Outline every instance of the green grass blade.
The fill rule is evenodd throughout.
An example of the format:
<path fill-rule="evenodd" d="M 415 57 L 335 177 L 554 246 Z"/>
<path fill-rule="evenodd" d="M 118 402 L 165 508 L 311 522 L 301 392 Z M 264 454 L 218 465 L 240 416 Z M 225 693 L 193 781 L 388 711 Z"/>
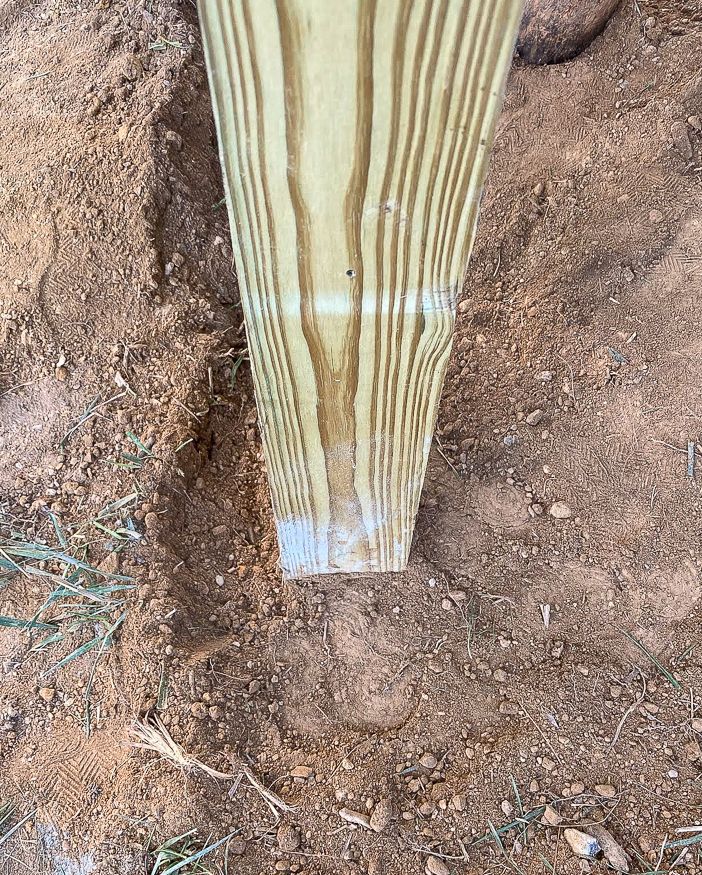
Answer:
<path fill-rule="evenodd" d="M 157 855 L 152 868 L 150 875 L 158 875 L 158 871 L 162 865 L 170 860 L 176 852 L 168 853 L 177 845 L 196 833 L 196 829 L 191 830 L 179 836 L 171 838 L 162 844 L 156 851 Z"/>
<path fill-rule="evenodd" d="M 698 833 L 687 838 L 670 841 L 665 841 L 665 850 L 675 848 L 686 847 L 697 844 L 702 843 L 702 827 L 700 827 L 701 831 Z"/>
<path fill-rule="evenodd" d="M 52 511 L 47 511 L 52 523 L 58 540 L 62 548 L 67 548 L 68 542 L 63 532 L 57 517 Z"/>
<path fill-rule="evenodd" d="M 132 578 L 98 569 L 85 562 L 67 554 L 42 545 L 30 543 L 19 545 L 5 545 L 2 549 L 5 555 L 42 561 L 52 561 L 61 563 L 102 577 L 124 581 L 130 581 Z M 22 571 L 21 566 L 16 566 L 18 571 Z M 46 571 L 45 575 L 50 574 Z"/>
<path fill-rule="evenodd" d="M 154 456 L 153 452 L 147 448 L 141 440 L 132 432 L 129 429 L 126 433 L 127 437 L 132 441 L 142 454 L 146 455 L 145 456 L 153 458 Z"/>
<path fill-rule="evenodd" d="M 35 620 L 31 620 L 9 617 L 0 615 L 0 627 L 28 629 L 56 630 L 57 626 L 41 622 Z"/>
<path fill-rule="evenodd" d="M 64 633 L 60 632 L 55 632 L 55 633 L 42 640 L 32 647 L 29 652 L 32 653 L 39 652 L 47 647 L 57 643 L 60 643 L 65 637 Z"/>
<path fill-rule="evenodd" d="M 645 645 L 625 630 L 621 629 L 621 633 L 629 640 L 643 653 L 668 681 L 675 689 L 681 689 L 681 685 L 677 679 L 671 673 Z"/>
<path fill-rule="evenodd" d="M 237 833 L 234 830 L 232 833 L 199 851 L 191 855 L 174 865 L 168 867 L 161 875 L 171 875 L 188 865 L 190 865 L 210 853 L 230 839 Z"/>
<path fill-rule="evenodd" d="M 241 365 L 244 360 L 244 355 L 240 354 L 233 362 L 232 366 L 230 371 L 229 380 L 230 389 L 233 389 L 236 382 L 237 373 Z"/>
<path fill-rule="evenodd" d="M 108 504 L 98 513 L 97 518 L 99 520 L 104 519 L 120 510 L 124 507 L 134 502 L 138 497 L 138 492 L 134 492 L 122 498 Z"/>
<path fill-rule="evenodd" d="M 546 805 L 541 805 L 527 812 L 522 816 L 504 825 L 497 828 L 493 828 L 495 833 L 500 837 L 510 831 L 524 826 L 541 817 L 545 811 Z M 493 832 L 491 831 L 484 835 L 475 839 L 470 842 L 470 846 L 474 846 L 490 840 L 494 838 Z"/>
<path fill-rule="evenodd" d="M 102 642 L 104 636 L 99 636 L 79 646 L 53 666 L 49 668 L 45 674 L 48 676 L 59 670 L 74 660 L 87 653 Z"/>

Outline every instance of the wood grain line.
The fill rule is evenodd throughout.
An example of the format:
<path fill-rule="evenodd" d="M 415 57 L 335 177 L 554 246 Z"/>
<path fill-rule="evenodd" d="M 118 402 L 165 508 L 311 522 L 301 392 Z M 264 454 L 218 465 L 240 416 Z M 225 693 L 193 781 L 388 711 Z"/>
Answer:
<path fill-rule="evenodd" d="M 202 0 L 199 7 L 233 242 L 283 570 L 290 577 L 332 572 L 398 571 L 406 566 L 451 340 L 458 292 L 474 237 L 481 188 L 521 8 L 518 0 Z"/>

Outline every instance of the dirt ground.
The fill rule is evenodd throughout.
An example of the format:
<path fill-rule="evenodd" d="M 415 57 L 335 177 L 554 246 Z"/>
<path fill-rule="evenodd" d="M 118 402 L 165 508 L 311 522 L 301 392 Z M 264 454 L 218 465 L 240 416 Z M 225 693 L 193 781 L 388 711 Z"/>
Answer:
<path fill-rule="evenodd" d="M 397 575 L 281 581 L 194 4 L 184 0 L 0 0 L 0 615 L 47 625 L 0 627 L 0 874 L 127 875 L 151 872 L 156 847 L 192 829 L 194 850 L 234 834 L 201 862 L 207 871 L 458 875 L 462 873 L 702 872 L 702 692 L 702 11 L 697 2 L 625 0 L 603 34 L 573 62 L 541 68 L 514 66 L 499 127 L 477 241 L 466 284 L 409 570 Z M 216 779 L 132 746 L 131 726 L 154 712 L 186 752 L 234 779 Z M 294 809 L 277 818 L 242 772 L 242 765 Z M 603 851 L 590 860 L 575 856 L 573 826 L 597 840 Z"/>

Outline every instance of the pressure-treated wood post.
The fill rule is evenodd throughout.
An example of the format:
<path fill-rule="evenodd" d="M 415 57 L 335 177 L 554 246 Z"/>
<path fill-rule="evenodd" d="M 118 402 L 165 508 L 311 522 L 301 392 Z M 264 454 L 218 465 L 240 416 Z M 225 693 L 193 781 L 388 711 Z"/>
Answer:
<path fill-rule="evenodd" d="M 238 275 L 283 568 L 290 577 L 332 572 L 397 571 L 406 566 L 454 325 L 456 301 L 472 245 L 486 163 L 518 25 L 520 0 L 202 0 L 200 12 Z"/>

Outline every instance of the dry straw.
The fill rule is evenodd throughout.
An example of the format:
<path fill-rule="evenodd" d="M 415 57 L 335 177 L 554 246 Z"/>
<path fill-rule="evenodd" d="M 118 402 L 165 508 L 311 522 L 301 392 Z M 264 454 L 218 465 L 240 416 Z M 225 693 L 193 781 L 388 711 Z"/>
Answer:
<path fill-rule="evenodd" d="M 226 773 L 213 769 L 187 753 L 172 737 L 163 723 L 157 715 L 149 715 L 144 722 L 137 721 L 132 725 L 131 733 L 136 739 L 133 746 L 154 752 L 186 771 L 200 771 L 217 780 L 238 781 L 243 776 L 265 801 L 277 819 L 280 812 L 289 812 L 295 809 L 286 803 L 277 795 L 263 786 L 248 767 L 239 763 L 237 773 Z"/>

